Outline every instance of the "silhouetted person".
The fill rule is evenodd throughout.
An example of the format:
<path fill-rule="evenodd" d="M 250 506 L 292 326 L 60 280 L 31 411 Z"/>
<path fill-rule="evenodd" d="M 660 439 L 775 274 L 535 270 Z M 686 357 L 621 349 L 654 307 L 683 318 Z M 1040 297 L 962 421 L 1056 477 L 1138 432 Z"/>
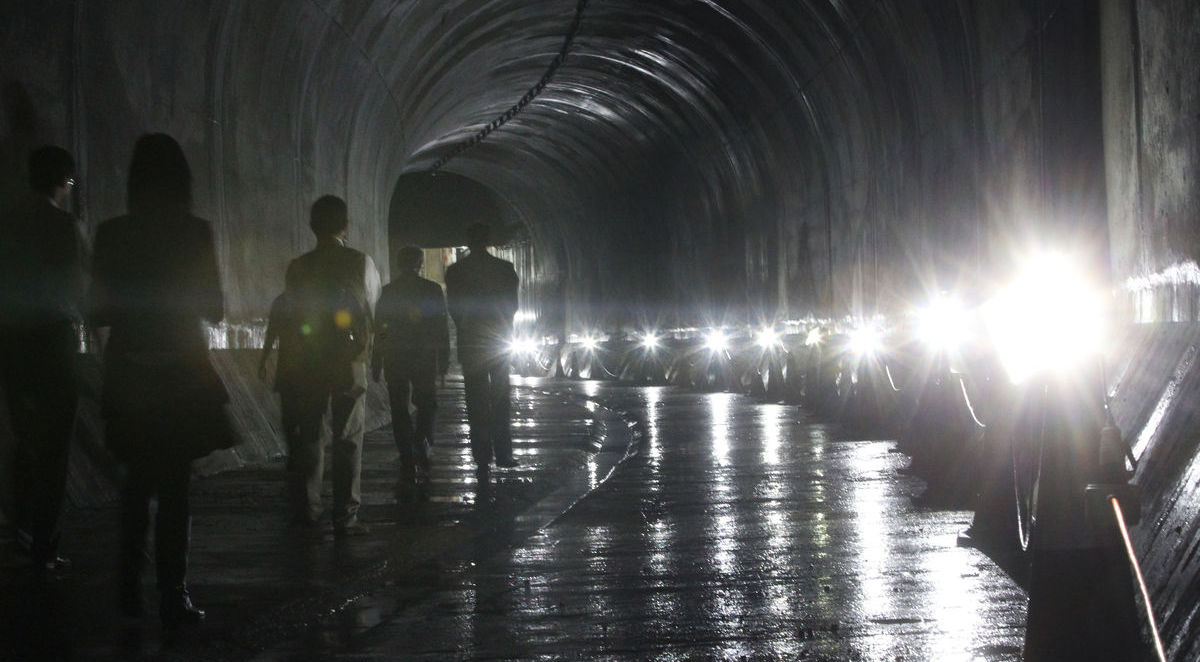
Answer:
<path fill-rule="evenodd" d="M 201 622 L 205 613 L 192 604 L 186 585 L 187 557 L 190 540 L 190 512 L 188 496 L 192 461 L 232 442 L 217 433 L 227 395 L 209 359 L 206 323 L 220 322 L 224 304 L 210 223 L 191 214 L 192 174 L 179 143 L 165 134 L 148 134 L 137 140 L 129 168 L 128 214 L 102 223 L 96 233 L 89 315 L 93 327 L 103 334 L 103 410 L 106 444 L 127 469 L 122 498 L 119 592 L 121 609 L 126 616 L 140 616 L 143 609 L 141 575 L 152 498 L 157 497 L 154 538 L 157 586 L 161 594 L 159 613 L 165 628 Z"/>
<path fill-rule="evenodd" d="M 295 313 L 290 306 L 286 293 L 277 296 L 272 302 L 265 331 L 263 348 L 260 355 L 259 376 L 265 381 L 267 377 L 268 360 L 278 345 L 273 388 L 280 395 L 281 421 L 288 447 L 294 445 L 298 432 L 296 406 L 297 390 L 299 382 L 298 350 L 300 339 L 300 325 L 295 319 Z"/>
<path fill-rule="evenodd" d="M 463 370 L 466 402 L 473 457 L 480 475 L 485 477 L 493 457 L 499 467 L 515 467 L 510 428 L 510 389 L 509 360 L 506 348 L 511 338 L 514 318 L 518 305 L 518 278 L 512 263 L 492 256 L 487 251 L 491 231 L 487 224 L 475 223 L 467 228 L 468 255 L 449 267 L 446 272 L 447 300 L 450 314 L 455 323 L 458 358 Z"/>
<path fill-rule="evenodd" d="M 385 372 L 390 401 L 395 441 L 400 455 L 400 480 L 403 485 L 414 485 L 417 465 L 423 469 L 422 481 L 428 479 L 429 462 L 428 451 L 433 442 L 437 376 L 446 374 L 448 366 L 449 344 L 446 302 L 441 286 L 419 276 L 424 260 L 421 248 L 409 246 L 400 249 L 397 255 L 397 276 L 384 288 L 376 310 L 377 345 L 373 360 L 373 373 L 376 380 Z M 416 410 L 415 426 L 409 411 L 410 395 Z"/>
<path fill-rule="evenodd" d="M 16 443 L 13 481 L 19 544 L 26 543 L 35 569 L 40 572 L 68 567 L 70 562 L 56 554 L 59 538 L 58 522 L 64 496 L 69 446 L 77 409 L 77 389 L 74 364 L 79 345 L 77 332 L 84 287 L 84 243 L 78 222 L 64 209 L 74 183 L 74 159 L 63 149 L 47 145 L 30 153 L 28 165 L 32 196 L 6 218 L 0 231 L 0 368 Z"/>
<path fill-rule="evenodd" d="M 344 245 L 349 224 L 346 203 L 332 195 L 320 198 L 312 205 L 310 226 L 317 239 L 317 248 L 291 261 L 286 272 L 286 297 L 300 331 L 297 350 L 296 415 L 297 434 L 290 442 L 288 468 L 294 521 L 307 527 L 315 524 L 320 517 L 324 457 L 323 422 L 328 413 L 332 431 L 333 489 L 333 521 L 335 535 L 360 535 L 370 532 L 359 520 L 361 455 L 365 421 L 365 395 L 367 384 L 367 362 L 371 353 L 373 306 L 379 295 L 380 279 L 372 258 Z"/>

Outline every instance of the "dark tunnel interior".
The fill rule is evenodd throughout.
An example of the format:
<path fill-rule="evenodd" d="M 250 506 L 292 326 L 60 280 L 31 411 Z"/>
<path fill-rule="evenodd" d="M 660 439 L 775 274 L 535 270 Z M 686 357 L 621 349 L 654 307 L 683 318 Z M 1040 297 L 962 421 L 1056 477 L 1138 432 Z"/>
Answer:
<path fill-rule="evenodd" d="M 136 135 L 152 128 L 177 134 L 197 166 L 197 212 L 217 222 L 234 322 L 257 320 L 281 282 L 283 261 L 309 242 L 302 219 L 309 201 L 325 191 L 346 194 L 354 221 L 351 238 L 386 267 L 396 240 L 449 246 L 461 213 L 496 215 L 508 242 L 529 247 L 528 306 L 562 309 L 567 333 L 620 309 L 624 325 L 652 313 L 668 324 L 700 324 L 714 317 L 803 318 L 889 313 L 930 288 L 982 287 L 1031 243 L 1077 245 L 1118 282 L 1151 276 L 1190 259 L 1196 230 L 1175 218 L 1195 204 L 1179 184 L 1196 160 L 1194 115 L 1172 111 L 1196 96 L 1194 77 L 1181 75 L 1196 50 L 1186 31 L 1171 27 L 1193 15 L 1187 3 L 1157 3 L 1129 25 L 1130 6 L 1118 2 L 1036 1 L 1001 7 L 981 2 L 458 2 L 228 2 L 200 4 L 51 2 L 3 10 L 11 54 L 5 65 L 5 194 L 20 189 L 20 153 L 34 141 L 76 144 L 82 157 L 79 210 L 89 225 L 123 210 L 120 173 Z M 1137 173 L 1115 166 L 1120 157 L 1135 162 Z"/>
<path fill-rule="evenodd" d="M 88 232 L 126 210 L 126 174 L 134 141 L 145 132 L 167 132 L 180 142 L 195 174 L 194 213 L 213 222 L 227 320 L 212 335 L 214 348 L 254 348 L 290 259 L 312 248 L 308 207 L 323 194 L 340 195 L 349 205 L 349 244 L 374 258 L 386 283 L 401 245 L 448 250 L 463 246 L 469 223 L 488 222 L 499 254 L 514 262 L 521 281 L 519 327 L 543 339 L 647 330 L 902 318 L 935 293 L 949 291 L 980 305 L 1028 255 L 1048 250 L 1071 254 L 1108 293 L 1113 322 L 1180 349 L 1185 326 L 1200 320 L 1200 3 L 1191 0 L 592 0 L 43 0 L 0 3 L 0 205 L 10 208 L 27 190 L 25 157 L 46 142 L 66 147 L 79 163 L 71 207 Z M 1195 600 L 1162 588 L 1178 612 L 1172 636 L 1180 650 L 1200 650 Z M 1200 461 L 1189 446 L 1178 467 L 1161 469 L 1173 489 L 1193 489 Z M 1200 567 L 1162 550 L 1160 586 L 1197 576 Z M 1156 385 L 1191 369 L 1180 351 L 1149 367 Z M 1200 522 L 1193 516 L 1181 530 L 1200 541 Z M 1163 496 L 1162 513 L 1181 506 Z M 1130 417 L 1145 423 L 1152 408 Z"/>

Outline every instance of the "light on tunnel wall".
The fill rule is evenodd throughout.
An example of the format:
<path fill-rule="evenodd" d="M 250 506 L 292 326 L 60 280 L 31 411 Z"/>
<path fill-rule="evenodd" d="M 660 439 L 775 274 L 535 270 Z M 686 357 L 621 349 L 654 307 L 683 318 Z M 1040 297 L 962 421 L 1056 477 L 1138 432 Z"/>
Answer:
<path fill-rule="evenodd" d="M 640 343 L 641 347 L 648 351 L 652 351 L 658 349 L 661 343 L 659 336 L 656 332 L 651 331 L 645 333 L 641 336 Z"/>
<path fill-rule="evenodd" d="M 720 352 L 726 350 L 728 346 L 728 337 L 724 331 L 719 329 L 714 329 L 706 333 L 704 347 L 712 352 Z"/>
<path fill-rule="evenodd" d="M 882 343 L 882 335 L 880 331 L 876 326 L 868 324 L 854 329 L 851 333 L 849 346 L 852 353 L 861 358 L 873 356 L 881 349 Z"/>
<path fill-rule="evenodd" d="M 519 356 L 529 356 L 537 353 L 537 344 L 532 338 L 522 337 L 511 339 L 509 345 L 510 353 Z"/>
<path fill-rule="evenodd" d="M 1102 295 L 1089 281 L 1084 271 L 1060 254 L 1043 254 L 1027 261 L 1014 281 L 985 304 L 983 312 L 985 322 L 999 358 L 1013 383 L 1021 383 L 1038 372 L 1067 370 L 1100 351 L 1104 334 L 1104 309 Z"/>
<path fill-rule="evenodd" d="M 958 299 L 950 295 L 940 294 L 932 298 L 929 304 L 917 310 L 917 333 L 922 342 L 933 352 L 951 353 L 958 351 L 968 337 L 968 315 L 966 310 Z"/>
<path fill-rule="evenodd" d="M 781 341 L 779 333 L 772 327 L 762 327 L 756 336 L 755 341 L 758 346 L 764 350 L 768 350 L 773 349 L 781 345 Z"/>
<path fill-rule="evenodd" d="M 589 334 L 582 338 L 580 342 L 584 349 L 589 351 L 593 351 L 597 349 L 599 344 L 599 341 L 596 336 Z"/>

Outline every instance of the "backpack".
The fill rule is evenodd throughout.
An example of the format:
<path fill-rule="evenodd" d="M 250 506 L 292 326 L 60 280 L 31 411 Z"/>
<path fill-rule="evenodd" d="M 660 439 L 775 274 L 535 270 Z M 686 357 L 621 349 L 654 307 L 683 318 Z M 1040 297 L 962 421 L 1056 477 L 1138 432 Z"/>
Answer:
<path fill-rule="evenodd" d="M 358 253 L 357 270 L 351 265 L 311 261 L 303 268 L 299 269 L 288 293 L 292 308 L 298 360 L 309 369 L 320 367 L 336 368 L 352 362 L 366 360 L 371 344 L 371 317 L 362 280 L 366 259 Z"/>

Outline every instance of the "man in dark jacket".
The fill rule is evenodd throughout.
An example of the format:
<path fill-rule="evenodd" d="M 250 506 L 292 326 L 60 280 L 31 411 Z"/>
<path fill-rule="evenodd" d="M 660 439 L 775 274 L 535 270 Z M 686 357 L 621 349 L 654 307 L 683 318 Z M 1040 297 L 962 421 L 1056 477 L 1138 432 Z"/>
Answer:
<path fill-rule="evenodd" d="M 465 393 L 473 456 L 480 476 L 485 478 L 494 455 L 498 467 L 515 467 L 510 428 L 510 392 L 509 359 L 506 348 L 511 339 L 514 317 L 517 310 L 519 281 L 512 263 L 492 256 L 487 251 L 491 231 L 487 224 L 475 223 L 467 229 L 469 254 L 448 268 L 446 274 L 448 308 L 455 324 L 458 358 L 463 370 Z"/>
<path fill-rule="evenodd" d="M 288 469 L 292 483 L 294 515 L 300 524 L 313 525 L 320 516 L 324 445 L 320 436 L 327 411 L 331 421 L 333 460 L 333 519 L 335 535 L 360 535 L 370 532 L 356 517 L 361 501 L 360 479 L 362 442 L 364 433 L 367 362 L 371 352 L 373 308 L 379 293 L 379 274 L 371 257 L 344 245 L 349 224 L 346 203 L 336 196 L 323 196 L 312 207 L 310 225 L 317 239 L 316 249 L 291 261 L 287 270 L 285 295 L 300 333 L 296 354 L 296 436 L 289 450 Z"/>
<path fill-rule="evenodd" d="M 84 240 L 77 220 L 64 209 L 74 184 L 74 161 L 64 149 L 47 145 L 32 152 L 29 158 L 29 176 L 34 195 L 5 220 L 0 235 L 0 364 L 13 431 L 17 441 L 13 481 L 19 541 L 27 542 L 35 570 L 60 569 L 70 564 L 57 555 L 58 521 L 64 496 L 69 445 L 76 414 L 77 398 L 74 364 L 79 345 L 77 329 L 84 290 Z"/>
<path fill-rule="evenodd" d="M 378 345 L 373 357 L 373 375 L 377 381 L 382 373 L 386 374 L 395 440 L 400 456 L 400 478 L 402 486 L 416 483 L 416 466 L 422 467 L 422 480 L 428 480 L 429 459 L 428 453 L 433 441 L 434 416 L 436 409 L 436 376 L 445 374 L 448 366 L 449 344 L 445 297 L 439 284 L 419 276 L 424 260 L 421 248 L 408 246 L 400 249 L 397 256 L 398 275 L 383 290 L 377 308 L 376 322 Z M 409 411 L 410 396 L 416 411 L 415 427 Z"/>

